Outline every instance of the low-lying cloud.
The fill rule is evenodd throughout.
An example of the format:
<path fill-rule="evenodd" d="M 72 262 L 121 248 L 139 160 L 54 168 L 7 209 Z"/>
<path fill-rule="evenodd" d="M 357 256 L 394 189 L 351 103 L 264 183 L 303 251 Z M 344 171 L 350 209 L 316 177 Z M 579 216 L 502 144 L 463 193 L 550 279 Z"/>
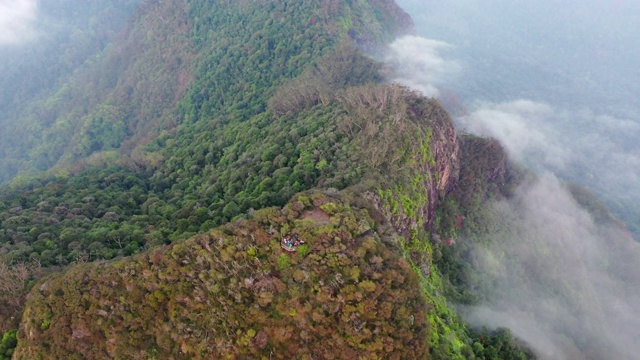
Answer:
<path fill-rule="evenodd" d="M 587 185 L 606 197 L 609 203 L 620 204 L 619 212 L 634 217 L 632 204 L 640 202 L 640 179 L 636 171 L 640 168 L 640 154 L 637 140 L 640 136 L 640 125 L 634 121 L 596 114 L 586 109 L 572 111 L 555 108 L 548 104 L 522 99 L 508 102 L 479 104 L 470 114 L 456 119 L 460 127 L 473 133 L 496 138 L 502 143 L 512 159 L 524 163 L 542 175 L 536 183 L 523 185 L 514 198 L 491 205 L 501 222 L 495 233 L 486 234 L 487 241 L 474 244 L 472 268 L 481 276 L 483 296 L 487 301 L 479 307 L 467 309 L 465 317 L 476 326 L 509 327 L 517 337 L 526 341 L 542 359 L 635 359 L 640 352 L 640 247 L 622 227 L 598 225 L 586 211 L 580 207 L 554 174 Z"/>
<path fill-rule="evenodd" d="M 457 119 L 463 128 L 473 133 L 498 139 L 506 148 L 513 159 L 517 161 L 524 161 L 537 156 L 538 165 L 550 165 L 556 167 L 561 167 L 565 165 L 569 158 L 568 150 L 559 145 L 558 135 L 548 120 L 554 115 L 551 107 L 545 104 L 526 100 L 519 100 L 500 104 L 485 104 L 471 114 Z"/>
<path fill-rule="evenodd" d="M 37 14 L 37 0 L 0 0 L 0 45 L 7 45 L 20 43 L 31 38 L 35 35 L 34 27 Z"/>
<path fill-rule="evenodd" d="M 416 36 L 408 35 L 395 40 L 389 47 L 388 53 L 385 58 L 385 62 L 391 66 L 393 70 L 392 81 L 396 82 L 422 92 L 427 96 L 437 96 L 441 93 L 438 88 L 441 85 L 447 80 L 459 74 L 461 67 L 455 60 L 445 59 L 443 53 L 452 46 L 445 42 Z"/>
<path fill-rule="evenodd" d="M 471 261 L 474 269 L 481 274 L 485 282 L 481 289 L 485 303 L 480 306 L 465 309 L 465 318 L 475 325 L 509 327 L 514 334 L 528 343 L 542 359 L 635 359 L 640 352 L 640 251 L 637 244 L 620 228 L 595 224 L 588 213 L 577 204 L 555 176 L 547 173 L 532 185 L 523 186 L 512 199 L 493 204 L 492 208 L 500 222 L 494 233 L 486 234 L 487 241 L 476 242 Z"/>
<path fill-rule="evenodd" d="M 473 133 L 496 138 L 502 143 L 514 160 L 522 162 L 538 171 L 550 171 L 564 178 L 584 184 L 595 190 L 624 220 L 634 222 L 640 214 L 640 175 L 637 170 L 640 169 L 640 123 L 627 119 L 622 119 L 607 115 L 597 114 L 587 109 L 573 110 L 557 109 L 547 104 L 523 99 L 514 101 L 496 104 L 490 103 L 481 104 L 470 114 L 457 119 L 460 127 Z"/>

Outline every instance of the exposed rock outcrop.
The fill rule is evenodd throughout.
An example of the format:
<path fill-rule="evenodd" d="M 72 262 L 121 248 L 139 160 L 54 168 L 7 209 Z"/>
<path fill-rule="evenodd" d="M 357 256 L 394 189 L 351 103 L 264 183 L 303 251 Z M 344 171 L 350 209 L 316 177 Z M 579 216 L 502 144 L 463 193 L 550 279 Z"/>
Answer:
<path fill-rule="evenodd" d="M 377 193 L 370 192 L 365 195 L 373 201 L 376 206 L 391 222 L 397 231 L 405 237 L 409 237 L 412 230 L 416 230 L 421 226 L 428 229 L 432 229 L 435 218 L 436 207 L 455 186 L 458 181 L 460 172 L 460 140 L 451 119 L 440 102 L 435 99 L 427 99 L 417 94 L 412 94 L 409 99 L 408 116 L 418 122 L 418 127 L 426 131 L 424 138 L 416 139 L 419 143 L 412 144 L 409 156 L 411 160 L 404 165 L 401 173 L 389 175 L 400 177 L 399 181 L 403 185 Z M 416 131 L 411 128 L 406 131 Z"/>

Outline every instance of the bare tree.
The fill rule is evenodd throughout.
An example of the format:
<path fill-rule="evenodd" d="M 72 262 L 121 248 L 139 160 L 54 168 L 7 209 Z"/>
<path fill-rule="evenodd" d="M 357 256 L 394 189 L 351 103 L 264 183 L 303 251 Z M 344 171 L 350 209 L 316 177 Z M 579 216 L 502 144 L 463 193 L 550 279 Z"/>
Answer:
<path fill-rule="evenodd" d="M 28 288 L 28 284 L 30 280 L 38 276 L 40 272 L 40 265 L 38 261 L 30 264 L 22 263 L 10 264 L 5 261 L 0 259 L 0 333 L 11 329 L 17 326 L 23 306 Z"/>

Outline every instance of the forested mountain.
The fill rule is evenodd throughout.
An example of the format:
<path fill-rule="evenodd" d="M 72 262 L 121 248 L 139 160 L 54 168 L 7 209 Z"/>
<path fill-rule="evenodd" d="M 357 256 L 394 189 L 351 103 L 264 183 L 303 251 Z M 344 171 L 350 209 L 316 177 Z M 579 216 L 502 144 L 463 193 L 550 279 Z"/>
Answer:
<path fill-rule="evenodd" d="M 472 305 L 481 301 L 488 287 L 470 287 L 469 243 L 455 244 L 463 236 L 480 242 L 494 228 L 513 229 L 487 203 L 514 197 L 518 186 L 536 180 L 534 175 L 509 162 L 501 146 L 494 140 L 458 134 L 440 102 L 384 79 L 393 70 L 374 60 L 394 37 L 413 32 L 412 20 L 391 0 L 345 1 L 226 1 L 194 0 L 78 2 L 67 0 L 65 6 L 40 9 L 43 14 L 68 16 L 55 40 L 34 40 L 68 44 L 48 59 L 48 78 L 26 80 L 21 91 L 3 99 L 1 174 L 9 183 L 0 187 L 0 305 L 0 359 L 83 358 L 341 358 L 528 359 L 536 356 L 507 330 L 470 329 L 456 313 L 450 301 Z M 576 187 L 574 194 L 604 224 L 622 228 L 588 192 Z M 34 60 L 7 68 L 14 80 L 41 64 Z M 50 54 L 35 42 L 3 57 L 30 50 Z"/>
<path fill-rule="evenodd" d="M 25 43 L 0 46 L 0 121 L 0 182 L 6 182 L 20 171 L 39 170 L 45 169 L 57 160 L 41 152 L 37 155 L 36 145 L 54 143 L 52 126 L 60 127 L 62 120 L 61 108 L 68 109 L 67 117 L 79 117 L 80 103 L 88 93 L 77 92 L 73 95 L 70 91 L 86 80 L 86 75 L 108 45 L 123 30 L 139 1 L 114 1 L 110 2 L 65 0 L 54 3 L 46 2 L 39 5 L 39 15 L 33 31 L 35 35 Z M 72 96 L 80 98 L 69 101 Z"/>
<path fill-rule="evenodd" d="M 67 1 L 60 6 L 44 6 L 41 12 L 46 15 L 41 31 L 53 33 L 17 49 L 6 49 L 7 69 L 3 73 L 3 116 L 1 180 L 8 180 L 19 171 L 28 173 L 91 158 L 91 163 L 112 162 L 114 151 L 131 156 L 139 153 L 136 148 L 147 143 L 163 130 L 173 130 L 179 122 L 192 121 L 215 112 L 217 117 L 246 118 L 263 110 L 269 91 L 286 79 L 297 75 L 308 62 L 344 36 L 350 36 L 362 46 L 375 46 L 384 35 L 382 24 L 369 25 L 379 17 L 389 25 L 395 11 L 374 13 L 368 3 L 354 5 L 356 23 L 342 15 L 346 5 L 330 1 L 304 5 L 267 3 L 262 10 L 241 2 L 226 11 L 212 11 L 220 4 L 183 1 L 144 2 L 130 15 L 136 1 L 115 1 L 110 4 Z M 18 79 L 27 79 L 17 91 L 10 85 Z M 140 163 L 145 161 L 134 156 L 134 160 Z M 53 17 L 62 24 L 56 27 Z M 35 60 L 23 62 L 24 57 Z M 411 21 L 404 15 L 403 22 Z"/>

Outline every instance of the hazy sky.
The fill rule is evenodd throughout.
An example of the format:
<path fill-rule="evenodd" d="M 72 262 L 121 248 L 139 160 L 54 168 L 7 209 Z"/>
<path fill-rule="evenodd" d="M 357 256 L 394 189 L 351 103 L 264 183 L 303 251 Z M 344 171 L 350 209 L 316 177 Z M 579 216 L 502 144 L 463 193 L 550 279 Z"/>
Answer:
<path fill-rule="evenodd" d="M 37 13 L 37 0 L 0 0 L 0 45 L 14 44 L 26 40 L 34 35 L 34 31 L 33 26 L 35 22 Z"/>
<path fill-rule="evenodd" d="M 450 0 L 446 1 L 424 0 L 398 0 L 399 4 L 409 11 L 421 36 L 449 43 L 453 48 L 451 52 L 464 66 L 465 76 L 450 82 L 448 86 L 454 88 L 465 100 L 509 101 L 521 98 L 550 103 L 559 107 L 586 106 L 620 117 L 637 115 L 640 104 L 635 96 L 640 90 L 640 82 L 628 80 L 640 78 L 640 36 L 640 1 L 587 0 L 583 1 L 557 0 L 546 1 L 524 0 Z"/>

